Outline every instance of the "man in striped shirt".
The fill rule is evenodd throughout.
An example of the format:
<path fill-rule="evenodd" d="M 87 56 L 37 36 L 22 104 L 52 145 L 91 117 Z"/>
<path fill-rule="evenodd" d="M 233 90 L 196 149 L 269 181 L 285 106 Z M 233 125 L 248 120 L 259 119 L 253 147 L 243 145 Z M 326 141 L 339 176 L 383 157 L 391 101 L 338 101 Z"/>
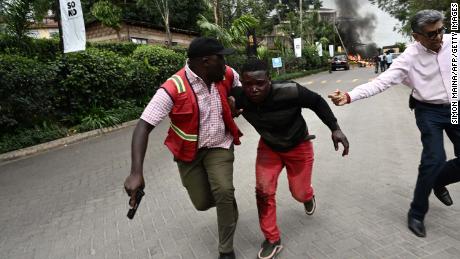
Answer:
<path fill-rule="evenodd" d="M 233 120 L 227 101 L 227 95 L 231 88 L 240 85 L 239 76 L 234 70 L 225 65 L 224 55 L 233 53 L 233 49 L 226 49 L 216 40 L 212 38 L 200 37 L 191 42 L 187 53 L 188 61 L 184 68 L 171 77 L 155 94 L 145 109 L 133 133 L 132 148 L 132 160 L 131 173 L 127 178 L 124 185 L 127 192 L 130 197 L 130 205 L 135 206 L 135 195 L 137 191 L 144 188 L 143 169 L 143 162 L 147 146 L 149 134 L 168 114 L 171 120 L 171 126 L 165 143 L 173 154 L 178 167 L 183 185 L 186 189 L 194 206 L 198 210 L 203 211 L 215 206 L 217 211 L 219 239 L 219 259 L 229 258 L 235 258 L 233 247 L 233 238 L 236 227 L 238 212 L 234 195 L 233 176 L 233 163 L 234 159 L 233 144 L 239 144 L 239 139 L 240 134 Z"/>

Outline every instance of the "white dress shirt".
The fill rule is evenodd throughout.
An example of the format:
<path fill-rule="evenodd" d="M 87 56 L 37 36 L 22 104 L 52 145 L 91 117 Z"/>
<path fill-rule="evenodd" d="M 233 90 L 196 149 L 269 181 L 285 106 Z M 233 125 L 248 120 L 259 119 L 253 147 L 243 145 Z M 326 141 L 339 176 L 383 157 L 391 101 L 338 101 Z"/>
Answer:
<path fill-rule="evenodd" d="M 450 33 L 443 35 L 443 42 L 441 48 L 437 53 L 426 48 L 418 42 L 411 44 L 407 48 L 398 58 L 393 60 L 392 65 L 383 73 L 371 82 L 357 86 L 353 90 L 348 93 L 350 97 L 350 102 L 369 97 L 384 91 L 390 87 L 401 83 L 413 89 L 413 97 L 418 100 L 423 102 L 435 104 L 444 104 L 452 102 L 451 75 L 451 51 L 452 43 Z"/>

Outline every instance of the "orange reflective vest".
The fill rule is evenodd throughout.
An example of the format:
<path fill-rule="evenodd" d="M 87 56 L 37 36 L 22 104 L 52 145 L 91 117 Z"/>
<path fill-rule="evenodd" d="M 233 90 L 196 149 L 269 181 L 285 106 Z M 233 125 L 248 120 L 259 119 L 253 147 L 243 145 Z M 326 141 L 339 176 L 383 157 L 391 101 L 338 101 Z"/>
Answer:
<path fill-rule="evenodd" d="M 172 99 L 174 104 L 169 116 L 171 120 L 171 125 L 164 143 L 178 160 L 189 162 L 195 159 L 198 148 L 199 124 L 199 109 L 195 93 L 189 83 L 185 73 L 185 67 L 170 78 L 161 86 L 169 95 Z M 223 119 L 226 129 L 230 132 L 233 137 L 233 143 L 238 146 L 240 143 L 239 137 L 242 135 L 234 121 L 231 112 L 227 99 L 228 93 L 230 92 L 233 82 L 233 71 L 230 67 L 226 67 L 225 79 L 214 84 L 217 88 L 221 99 Z"/>

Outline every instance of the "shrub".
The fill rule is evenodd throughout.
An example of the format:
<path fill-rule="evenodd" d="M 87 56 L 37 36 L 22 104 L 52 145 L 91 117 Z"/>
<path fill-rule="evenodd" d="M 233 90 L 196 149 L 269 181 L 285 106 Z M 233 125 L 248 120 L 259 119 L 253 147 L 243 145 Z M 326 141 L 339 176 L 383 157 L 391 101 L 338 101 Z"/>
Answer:
<path fill-rule="evenodd" d="M 92 107 L 89 114 L 83 117 L 81 121 L 81 124 L 77 127 L 78 131 L 85 131 L 102 128 L 112 126 L 114 126 L 122 121 L 114 114 L 112 114 L 104 110 L 103 108 L 99 107 Z"/>
<path fill-rule="evenodd" d="M 4 35 L 0 35 L 0 53 L 6 54 L 15 55 L 25 56 L 31 58 L 35 58 L 42 61 L 53 60 L 60 51 L 59 40 L 55 39 L 34 39 L 29 37 L 25 37 L 22 41 L 18 41 L 15 37 Z"/>
<path fill-rule="evenodd" d="M 185 57 L 187 56 L 187 50 L 188 48 L 178 45 L 174 46 L 172 46 L 168 49 L 170 49 L 176 53 L 177 53 Z"/>
<path fill-rule="evenodd" d="M 0 153 L 2 153 L 26 147 L 31 146 L 53 140 L 62 137 L 66 136 L 67 130 L 54 124 L 43 122 L 40 126 L 36 126 L 32 128 L 28 129 L 22 129 L 15 132 L 5 133 L 0 136 Z"/>
<path fill-rule="evenodd" d="M 94 107 L 90 110 L 90 114 L 87 115 L 82 118 L 82 123 L 75 128 L 80 132 L 84 131 L 102 128 L 107 127 L 114 126 L 123 122 L 139 118 L 143 109 L 135 106 L 132 102 L 119 100 L 117 104 L 117 108 L 106 110 L 100 107 Z"/>
<path fill-rule="evenodd" d="M 102 50 L 106 50 L 114 52 L 122 56 L 129 56 L 133 54 L 133 53 L 139 45 L 137 44 L 128 42 L 128 43 L 113 42 L 99 43 L 94 43 L 88 42 L 87 44 L 87 48 L 96 48 Z"/>
<path fill-rule="evenodd" d="M 328 70 L 326 69 L 328 68 L 320 68 L 316 69 L 304 71 L 301 71 L 289 73 L 285 73 L 278 75 L 275 73 L 272 74 L 272 80 L 276 81 L 280 81 L 289 80 L 306 76 L 324 71 Z"/>
<path fill-rule="evenodd" d="M 174 52 L 173 50 L 167 49 L 159 46 L 149 45 L 142 45 L 137 48 L 133 53 L 132 58 L 136 60 L 143 61 L 150 69 L 155 70 L 157 69 L 162 72 L 157 74 L 156 81 L 159 82 L 163 82 L 180 69 L 185 65 L 186 58 L 184 54 Z"/>
<path fill-rule="evenodd" d="M 121 98 L 126 90 L 126 68 L 121 57 L 112 52 L 90 48 L 83 52 L 71 53 L 60 57 L 56 60 L 55 65 L 59 71 L 58 77 L 59 81 L 58 93 L 55 97 L 55 102 L 59 110 L 64 114 L 71 115 L 88 114 L 92 106 L 101 107 L 105 109 L 112 108 L 115 100 Z M 74 115 L 66 118 L 71 125 L 79 122 Z"/>
<path fill-rule="evenodd" d="M 226 64 L 234 69 L 238 72 L 240 72 L 243 66 L 247 60 L 247 55 L 244 49 L 236 49 L 236 52 L 233 54 L 225 56 L 226 62 Z"/>
<path fill-rule="evenodd" d="M 53 96 L 56 94 L 54 88 L 56 77 L 56 70 L 48 64 L 32 59 L 15 55 L 0 55 L 0 131 L 9 131 L 15 128 L 19 125 L 22 127 L 30 127 L 36 124 L 40 124 L 44 120 L 54 116 Z"/>
<path fill-rule="evenodd" d="M 302 51 L 302 55 L 306 61 L 306 65 L 304 69 L 308 70 L 309 69 L 313 69 L 318 68 L 322 66 L 322 59 L 318 54 L 315 46 L 313 45 L 307 45 L 303 47 Z"/>
<path fill-rule="evenodd" d="M 163 81 L 159 81 L 160 75 L 160 68 L 154 66 L 150 66 L 146 65 L 143 61 L 135 60 L 131 58 L 125 58 L 123 61 L 126 67 L 126 73 L 125 75 L 127 79 L 126 82 L 125 91 L 123 96 L 123 100 L 130 100 L 138 106 L 143 107 L 150 99 L 154 94 Z"/>
<path fill-rule="evenodd" d="M 109 113 L 116 115 L 119 120 L 123 122 L 129 121 L 131 120 L 138 119 L 141 115 L 141 114 L 144 109 L 145 104 L 142 105 L 142 107 L 136 106 L 133 102 L 120 100 L 117 105 L 117 108 L 116 108 L 109 110 Z"/>

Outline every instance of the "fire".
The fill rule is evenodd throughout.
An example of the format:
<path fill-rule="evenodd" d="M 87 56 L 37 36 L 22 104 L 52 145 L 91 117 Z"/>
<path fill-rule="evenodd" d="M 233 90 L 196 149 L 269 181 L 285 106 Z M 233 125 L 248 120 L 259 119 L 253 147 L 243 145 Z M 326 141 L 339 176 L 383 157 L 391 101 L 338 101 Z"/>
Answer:
<path fill-rule="evenodd" d="M 348 58 L 349 60 L 354 61 L 361 61 L 362 59 L 360 55 L 358 54 L 355 56 L 354 56 L 350 54 L 349 53 Z"/>
<path fill-rule="evenodd" d="M 360 54 L 354 55 L 356 56 L 349 54 L 348 57 L 349 60 L 352 61 L 356 62 L 360 67 L 365 67 L 371 64 L 365 60 L 363 59 L 362 58 Z"/>

